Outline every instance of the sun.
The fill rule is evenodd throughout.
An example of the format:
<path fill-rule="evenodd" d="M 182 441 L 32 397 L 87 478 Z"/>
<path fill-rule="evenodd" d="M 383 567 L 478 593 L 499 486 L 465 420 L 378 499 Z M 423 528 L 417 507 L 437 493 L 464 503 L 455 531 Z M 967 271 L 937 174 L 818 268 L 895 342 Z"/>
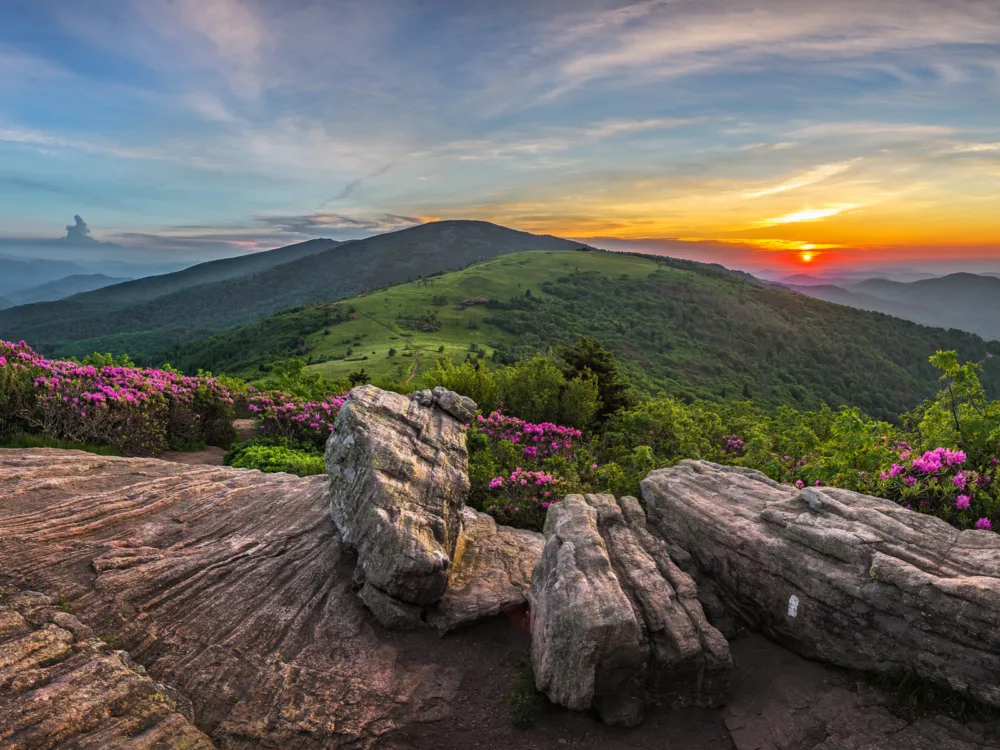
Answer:
<path fill-rule="evenodd" d="M 799 257 L 801 261 L 805 263 L 809 263 L 813 261 L 815 254 L 807 251 L 799 252 Z"/>

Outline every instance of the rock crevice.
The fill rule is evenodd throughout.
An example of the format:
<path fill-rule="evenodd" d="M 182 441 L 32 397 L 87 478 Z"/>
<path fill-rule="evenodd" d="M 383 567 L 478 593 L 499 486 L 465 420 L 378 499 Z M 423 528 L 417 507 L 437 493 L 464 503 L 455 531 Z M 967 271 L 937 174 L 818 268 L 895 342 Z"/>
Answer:
<path fill-rule="evenodd" d="M 577 710 L 595 708 L 606 723 L 633 725 L 640 722 L 649 705 L 714 705 L 721 701 L 732 662 L 727 641 L 705 618 L 693 581 L 670 560 L 665 544 L 648 531 L 643 510 L 635 499 L 627 496 L 618 501 L 611 495 L 571 495 L 549 509 L 545 526 L 545 546 L 541 560 L 535 570 L 530 595 L 532 618 L 532 658 L 537 686 L 554 702 Z"/>

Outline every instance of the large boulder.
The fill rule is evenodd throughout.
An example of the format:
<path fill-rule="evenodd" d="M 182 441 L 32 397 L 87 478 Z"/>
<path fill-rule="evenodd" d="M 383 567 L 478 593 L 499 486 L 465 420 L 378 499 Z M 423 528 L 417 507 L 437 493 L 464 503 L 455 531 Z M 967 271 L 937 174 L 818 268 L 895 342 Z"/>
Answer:
<path fill-rule="evenodd" d="M 634 498 L 625 497 L 618 501 L 611 495 L 571 495 L 549 508 L 544 529 L 545 541 L 544 553 L 534 573 L 530 595 L 532 626 L 532 660 L 537 686 L 554 702 L 579 711 L 594 707 L 606 723 L 632 725 L 641 721 L 649 705 L 712 705 L 720 700 L 732 663 L 726 638 L 707 622 L 697 598 L 694 582 L 672 562 L 664 544 L 648 531 L 642 509 Z"/>
<path fill-rule="evenodd" d="M 913 672 L 987 704 L 1000 707 L 1000 536 L 987 531 L 959 531 L 936 518 L 907 510 L 891 502 L 845 490 L 825 488 L 797 489 L 778 484 L 758 472 L 697 461 L 685 461 L 672 468 L 654 471 L 641 484 L 651 526 L 688 554 L 692 572 L 713 582 L 733 613 L 799 654 L 851 668 Z"/>
<path fill-rule="evenodd" d="M 357 550 L 359 570 L 365 584 L 405 604 L 430 605 L 440 600 L 446 591 L 451 570 L 451 561 L 461 529 L 460 511 L 468 495 L 466 420 L 476 413 L 474 402 L 442 389 L 418 392 L 409 397 L 370 386 L 354 387 L 338 415 L 326 449 L 325 464 L 329 475 L 332 517 L 345 543 Z"/>

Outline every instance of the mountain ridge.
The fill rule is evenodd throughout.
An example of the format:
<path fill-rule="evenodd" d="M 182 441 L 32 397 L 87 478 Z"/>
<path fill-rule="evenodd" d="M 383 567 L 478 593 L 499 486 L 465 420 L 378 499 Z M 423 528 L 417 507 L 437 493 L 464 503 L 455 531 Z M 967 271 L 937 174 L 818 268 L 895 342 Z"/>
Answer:
<path fill-rule="evenodd" d="M 119 278 L 108 276 L 104 274 L 75 274 L 7 294 L 11 306 L 17 306 L 46 301 L 57 301 L 76 294 L 92 291 L 108 286 L 131 281 L 131 278 Z"/>
<path fill-rule="evenodd" d="M 979 361 L 1000 346 L 969 333 L 927 327 L 893 317 L 829 303 L 773 285 L 755 283 L 704 263 L 594 250 L 585 252 L 539 251 L 507 255 L 465 269 L 339 301 L 297 308 L 163 352 L 169 362 L 190 371 L 202 368 L 250 377 L 266 377 L 270 363 L 297 356 L 309 363 L 309 369 L 336 380 L 363 369 L 371 376 L 402 380 L 434 367 L 439 360 L 507 363 L 570 344 L 578 333 L 595 339 L 614 352 L 631 378 L 649 392 L 663 391 L 686 398 L 729 399 L 751 396 L 771 405 L 788 404 L 801 408 L 849 403 L 881 418 L 893 418 L 936 392 L 938 374 L 926 361 L 939 349 L 955 349 L 963 360 Z M 987 363 L 986 383 L 993 393 L 1000 393 L 1000 361 Z"/>
<path fill-rule="evenodd" d="M 140 354 L 256 319 L 298 305 L 349 296 L 370 289 L 457 268 L 496 256 L 528 249 L 576 249 L 581 243 L 547 235 L 536 235 L 480 221 L 453 220 L 434 222 L 358 240 L 309 248 L 313 251 L 284 263 L 273 263 L 258 272 L 233 276 L 219 281 L 189 285 L 149 298 L 128 298 L 125 304 L 110 305 L 106 299 L 122 287 L 157 286 L 156 276 L 76 296 L 64 301 L 14 308 L 0 312 L 0 336 L 23 339 L 48 353 L 77 354 L 100 350 Z M 197 272 L 204 264 L 170 275 L 175 279 L 180 275 Z"/>

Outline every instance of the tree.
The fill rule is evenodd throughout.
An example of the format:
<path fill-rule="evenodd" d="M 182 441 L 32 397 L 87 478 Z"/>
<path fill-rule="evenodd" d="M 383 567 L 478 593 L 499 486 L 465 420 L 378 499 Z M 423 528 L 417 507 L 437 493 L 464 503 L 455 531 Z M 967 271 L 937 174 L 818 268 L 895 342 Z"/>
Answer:
<path fill-rule="evenodd" d="M 350 373 L 347 377 L 352 387 L 370 382 L 370 377 L 363 367 L 362 369 Z"/>
<path fill-rule="evenodd" d="M 634 395 L 629 385 L 622 375 L 614 356 L 597 341 L 579 335 L 576 341 L 571 347 L 561 347 L 558 353 L 566 363 L 563 372 L 567 380 L 579 377 L 587 377 L 588 372 L 597 380 L 599 397 L 601 404 L 598 413 L 598 418 L 604 418 L 622 408 L 626 408 L 636 401 Z"/>

